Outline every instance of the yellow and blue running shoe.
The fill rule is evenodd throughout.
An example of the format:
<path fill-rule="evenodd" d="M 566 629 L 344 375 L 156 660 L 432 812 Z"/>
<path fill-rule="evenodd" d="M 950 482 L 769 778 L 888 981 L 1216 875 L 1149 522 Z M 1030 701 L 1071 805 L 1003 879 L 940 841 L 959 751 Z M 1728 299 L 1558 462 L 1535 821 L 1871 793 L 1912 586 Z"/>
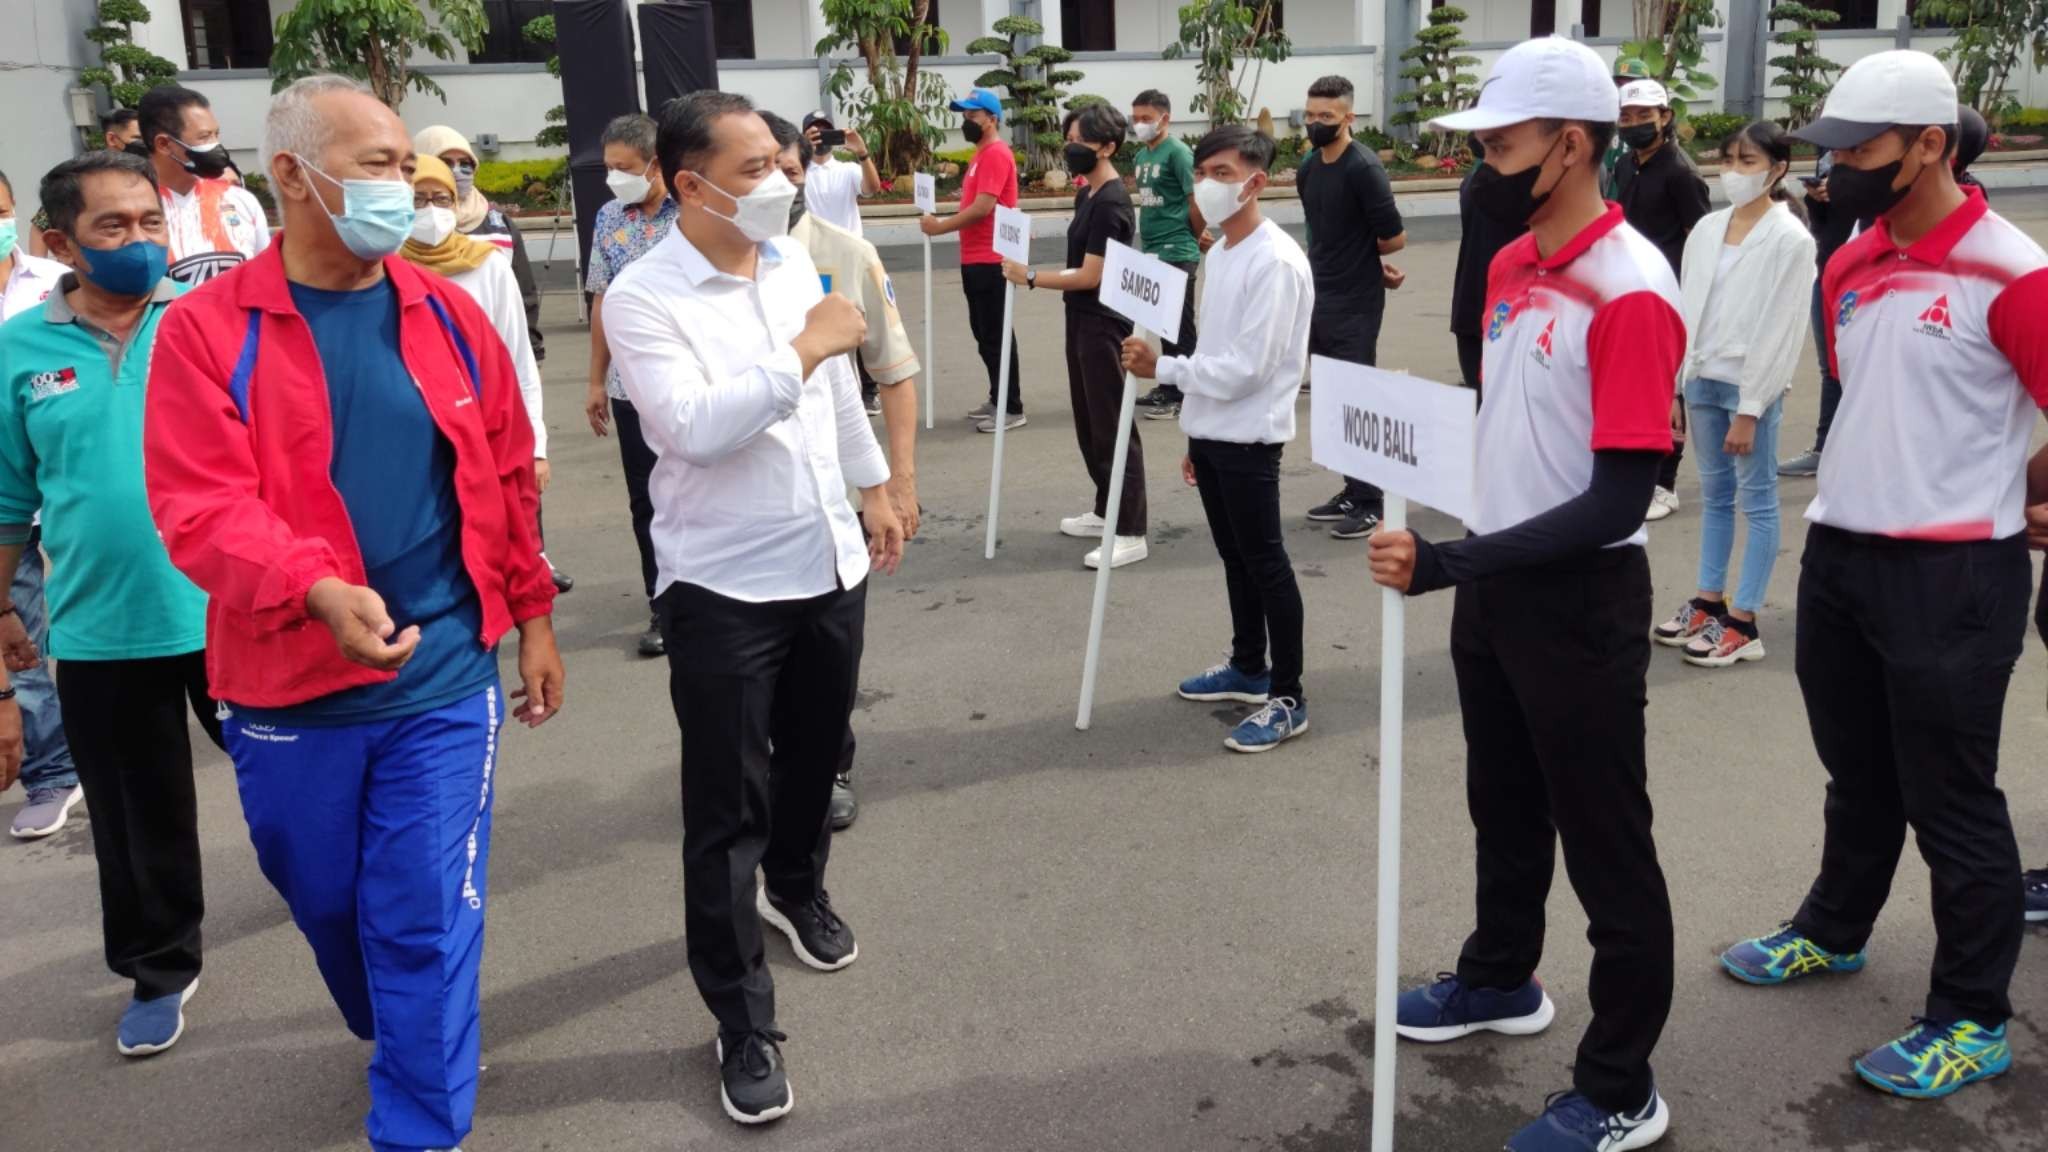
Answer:
<path fill-rule="evenodd" d="M 1776 985 L 1807 976 L 1831 973 L 1854 973 L 1865 967 L 1867 956 L 1865 952 L 1837 953 L 1825 950 L 1787 923 L 1775 934 L 1740 942 L 1721 954 L 1720 961 L 1729 974 L 1739 980 L 1756 985 Z"/>
<path fill-rule="evenodd" d="M 1855 1062 L 1855 1070 L 1863 1080 L 1882 1091 L 1911 1099 L 1930 1099 L 1946 1096 L 1969 1084 L 2008 1072 L 2012 1062 L 2006 1027 L 1988 1028 L 1967 1020 L 1951 1024 L 1917 1017 L 1914 1029 L 1900 1039 L 1878 1047 Z"/>

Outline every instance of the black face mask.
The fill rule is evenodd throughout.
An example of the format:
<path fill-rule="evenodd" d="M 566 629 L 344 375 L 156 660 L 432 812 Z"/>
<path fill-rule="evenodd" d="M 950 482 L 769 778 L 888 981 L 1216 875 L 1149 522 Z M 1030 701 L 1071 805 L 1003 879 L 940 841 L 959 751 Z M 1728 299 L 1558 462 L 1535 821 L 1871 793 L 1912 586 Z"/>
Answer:
<path fill-rule="evenodd" d="M 984 135 L 984 129 L 980 122 L 971 119 L 962 121 L 962 132 L 967 142 L 971 144 L 978 144 Z"/>
<path fill-rule="evenodd" d="M 1306 137 L 1310 144 L 1319 149 L 1329 146 L 1337 140 L 1340 129 L 1338 125 L 1318 123 L 1311 123 L 1306 126 Z"/>
<path fill-rule="evenodd" d="M 1550 153 L 1536 164 L 1511 175 L 1504 175 L 1491 165 L 1483 163 L 1474 170 L 1466 192 L 1474 209 L 1500 224 L 1522 228 L 1550 197 L 1551 191 L 1537 196 L 1534 191 Z M 1551 148 L 1553 152 L 1564 137 L 1561 132 Z"/>
<path fill-rule="evenodd" d="M 1900 188 L 1892 186 L 1903 168 L 1903 157 L 1879 168 L 1867 169 L 1851 168 L 1839 163 L 1832 166 L 1827 177 L 1828 203 L 1831 211 L 1840 211 L 1857 220 L 1869 219 L 1886 213 L 1904 199 L 1919 177 Z"/>
<path fill-rule="evenodd" d="M 1085 176 L 1094 170 L 1099 159 L 1099 154 L 1094 147 L 1085 143 L 1069 142 L 1064 147 L 1063 159 L 1065 167 L 1069 174 L 1075 176 Z"/>
<path fill-rule="evenodd" d="M 1635 152 L 1650 148 L 1661 138 L 1663 130 L 1661 126 L 1653 122 L 1619 128 L 1619 136 L 1624 145 Z"/>
<path fill-rule="evenodd" d="M 797 194 L 792 202 L 789 213 L 789 225 L 793 230 L 807 210 L 802 184 L 796 184 Z"/>
<path fill-rule="evenodd" d="M 217 147 L 203 151 L 185 148 L 186 158 L 183 165 L 187 170 L 202 178 L 213 179 L 221 176 L 228 170 L 230 159 L 224 147 Z"/>

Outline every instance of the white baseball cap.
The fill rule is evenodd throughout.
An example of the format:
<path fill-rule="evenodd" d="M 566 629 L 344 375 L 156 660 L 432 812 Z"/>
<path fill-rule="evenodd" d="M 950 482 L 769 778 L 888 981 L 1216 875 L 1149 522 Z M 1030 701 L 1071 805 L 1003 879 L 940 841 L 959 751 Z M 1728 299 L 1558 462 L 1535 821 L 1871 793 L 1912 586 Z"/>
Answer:
<path fill-rule="evenodd" d="M 1634 107 L 1669 108 L 1669 95 L 1664 86 L 1654 80 L 1638 79 L 1630 82 L 1620 90 L 1619 103 L 1622 108 Z"/>
<path fill-rule="evenodd" d="M 1481 131 L 1537 119 L 1559 119 L 1612 124 L 1619 116 L 1619 101 L 1610 65 L 1588 46 L 1565 38 L 1553 36 L 1525 41 L 1507 50 L 1494 64 L 1473 107 L 1435 119 L 1432 126 L 1449 131 Z"/>
<path fill-rule="evenodd" d="M 1946 67 L 1930 54 L 1911 50 L 1889 50 L 1859 59 L 1838 79 L 1824 101 L 1823 116 L 1790 135 L 1829 150 L 1854 148 L 1891 127 L 1902 125 L 1954 125 L 1958 119 L 1956 87 Z"/>

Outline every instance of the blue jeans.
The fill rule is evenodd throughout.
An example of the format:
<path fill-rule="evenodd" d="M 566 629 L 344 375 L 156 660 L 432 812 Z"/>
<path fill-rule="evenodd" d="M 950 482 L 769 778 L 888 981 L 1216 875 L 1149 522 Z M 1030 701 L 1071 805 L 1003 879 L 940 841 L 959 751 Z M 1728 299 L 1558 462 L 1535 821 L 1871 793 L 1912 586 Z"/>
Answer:
<path fill-rule="evenodd" d="M 20 774 L 23 790 L 68 789 L 78 784 L 78 777 L 64 732 L 61 710 L 47 656 L 48 631 L 43 590 L 44 572 L 42 556 L 34 540 L 23 551 L 11 587 L 11 596 L 27 635 L 46 657 L 32 669 L 13 674 L 11 680 L 24 719 L 24 757 Z"/>
<path fill-rule="evenodd" d="M 1704 504 L 1698 586 L 1703 591 L 1727 591 L 1727 572 L 1734 543 L 1734 519 L 1738 493 L 1748 532 L 1737 586 L 1732 601 L 1734 608 L 1752 614 L 1760 611 L 1777 554 L 1780 536 L 1780 512 L 1777 485 L 1777 445 L 1783 410 L 1782 395 L 1758 419 L 1751 451 L 1747 456 L 1731 456 L 1723 451 L 1723 443 L 1736 414 L 1737 392 L 1733 384 L 1697 378 L 1685 386 Z"/>
<path fill-rule="evenodd" d="M 350 1031 L 376 1043 L 369 1069 L 368 1137 L 374 1152 L 454 1148 L 469 1134 L 477 1088 L 480 1008 L 479 980 L 496 760 L 504 697 L 496 683 L 453 704 L 425 713 L 345 726 L 260 725 L 227 712 L 223 729 L 260 868 L 287 904 Z"/>

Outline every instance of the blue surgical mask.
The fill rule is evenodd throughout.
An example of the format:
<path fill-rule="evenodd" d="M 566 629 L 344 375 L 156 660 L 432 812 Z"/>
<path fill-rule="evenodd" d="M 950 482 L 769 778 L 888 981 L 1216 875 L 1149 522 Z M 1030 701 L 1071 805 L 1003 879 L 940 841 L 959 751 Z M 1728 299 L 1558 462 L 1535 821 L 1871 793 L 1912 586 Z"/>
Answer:
<path fill-rule="evenodd" d="M 335 179 L 300 157 L 299 162 L 309 171 L 342 189 L 344 196 L 344 210 L 338 215 L 326 209 L 325 201 L 315 198 L 328 215 L 344 245 L 361 260 L 378 260 L 398 252 L 411 234 L 415 219 L 412 186 L 402 180 Z"/>
<path fill-rule="evenodd" d="M 138 240 L 110 249 L 93 248 L 74 242 L 74 247 L 81 265 L 75 271 L 103 291 L 116 296 L 141 297 L 149 295 L 167 273 L 168 253 L 165 245 L 147 240 Z"/>
<path fill-rule="evenodd" d="M 18 243 L 18 222 L 12 218 L 0 220 L 0 260 L 4 260 L 12 256 Z"/>

